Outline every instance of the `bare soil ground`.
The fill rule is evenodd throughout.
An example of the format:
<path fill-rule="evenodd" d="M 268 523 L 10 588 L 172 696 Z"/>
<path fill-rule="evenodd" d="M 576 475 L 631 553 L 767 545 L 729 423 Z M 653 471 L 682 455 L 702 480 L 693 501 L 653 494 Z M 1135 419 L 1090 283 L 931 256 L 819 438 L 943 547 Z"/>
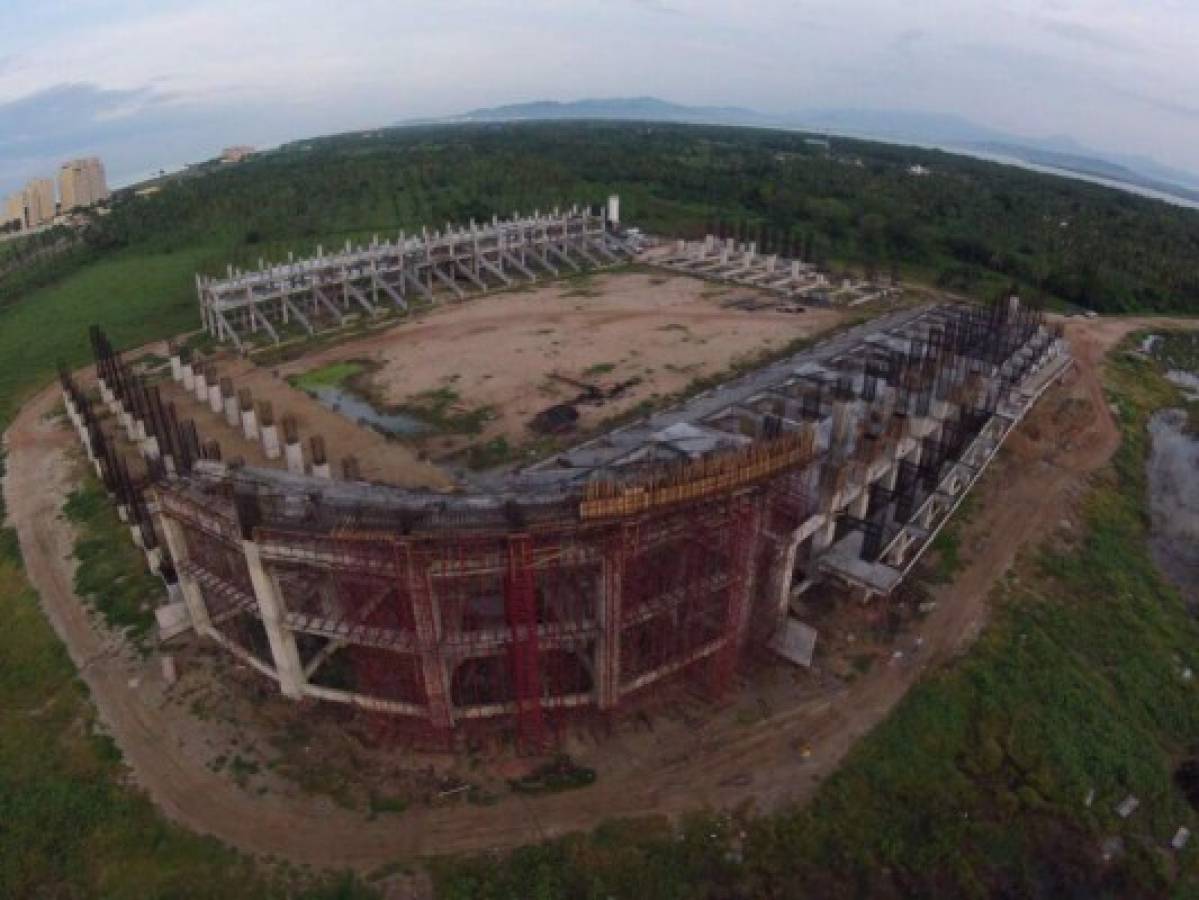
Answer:
<path fill-rule="evenodd" d="M 1098 369 L 1106 352 L 1128 331 L 1155 320 L 1068 321 L 1067 326 L 1078 364 L 1030 416 L 979 488 L 978 511 L 961 533 L 965 567 L 954 582 L 934 590 L 934 610 L 896 638 L 894 655 L 850 683 L 826 673 L 799 673 L 770 664 L 750 678 L 735 701 L 721 707 L 679 693 L 645 715 L 632 717 L 607 735 L 575 734 L 567 748 L 578 761 L 598 769 L 597 783 L 583 790 L 536 798 L 502 795 L 493 804 L 418 802 L 402 813 L 371 817 L 280 782 L 269 768 L 268 735 L 247 721 L 232 689 L 204 700 L 215 678 L 228 688 L 227 670 L 207 677 L 199 649 L 181 652 L 185 677 L 174 687 L 163 685 L 156 662 L 130 658 L 88 616 L 72 588 L 71 527 L 58 513 L 71 486 L 73 437 L 46 416 L 57 402 L 57 388 L 48 388 L 25 406 L 6 434 L 9 457 L 6 496 L 28 571 L 48 617 L 66 644 L 137 781 L 173 820 L 247 850 L 320 866 L 353 866 L 363 869 L 422 854 L 504 848 L 595 825 L 604 819 L 651 814 L 676 815 L 702 806 L 729 807 L 748 802 L 762 811 L 807 800 L 858 739 L 882 720 L 924 671 L 944 663 L 967 647 L 986 621 L 988 593 L 1023 548 L 1058 528 L 1090 476 L 1108 460 L 1118 445 L 1118 433 L 1103 396 Z M 266 763 L 267 774 L 236 778 L 215 759 L 232 751 Z M 433 783 L 447 771 L 445 761 L 412 759 L 395 778 L 409 777 L 424 764 Z M 510 759 L 468 779 L 496 781 L 519 762 Z M 203 716 L 193 706 L 197 698 L 207 705 Z"/>
<path fill-rule="evenodd" d="M 526 423 L 543 408 L 575 399 L 580 389 L 551 377 L 556 374 L 595 386 L 606 393 L 616 385 L 639 379 L 618 395 L 598 405 L 580 405 L 578 427 L 584 430 L 647 401 L 669 396 L 701 377 L 724 371 L 737 359 L 786 346 L 789 342 L 828 330 L 848 318 L 843 310 L 816 307 L 799 314 L 777 311 L 778 299 L 760 290 L 711 284 L 696 278 L 663 274 L 613 273 L 508 292 L 444 307 L 423 318 L 278 366 L 284 378 L 350 359 L 372 360 L 379 366 L 371 381 L 375 400 L 387 406 L 418 403 L 420 395 L 439 390 L 453 391 L 463 410 L 488 408 L 493 414 L 473 441 L 502 437 L 517 446 L 534 438 Z M 444 436 L 429 440 L 434 450 L 447 451 L 469 440 Z M 738 300 L 753 300 L 763 307 L 752 311 L 725 305 Z"/>
<path fill-rule="evenodd" d="M 250 388 L 256 404 L 266 400 L 271 403 L 282 442 L 282 417 L 290 413 L 296 420 L 307 463 L 311 463 L 308 439 L 317 434 L 324 436 L 328 456 L 336 478 L 342 457 L 352 455 L 357 458 L 364 479 L 395 484 L 406 487 L 448 487 L 453 483 L 448 475 L 432 464 L 419 459 L 414 449 L 361 426 L 316 402 L 303 392 L 292 387 L 272 369 L 261 368 L 236 355 L 223 353 L 210 359 L 217 365 L 219 377 L 231 377 L 235 388 Z M 158 382 L 163 399 L 175 403 L 179 417 L 194 419 L 202 437 L 219 440 L 224 458 L 241 457 L 250 465 L 284 467 L 282 459 L 272 462 L 265 459 L 260 442 L 245 440 L 240 429 L 229 427 L 222 413 L 216 414 L 168 377 Z M 166 353 L 165 345 L 145 349 Z"/>

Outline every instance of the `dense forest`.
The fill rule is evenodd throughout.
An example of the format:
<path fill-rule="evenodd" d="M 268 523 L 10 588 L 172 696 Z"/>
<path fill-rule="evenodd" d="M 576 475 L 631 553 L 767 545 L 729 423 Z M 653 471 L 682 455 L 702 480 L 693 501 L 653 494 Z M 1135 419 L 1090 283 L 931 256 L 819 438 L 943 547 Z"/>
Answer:
<path fill-rule="evenodd" d="M 663 233 L 698 236 L 720 221 L 749 235 L 769 233 L 826 265 L 891 270 L 962 292 L 984 295 L 1014 285 L 1024 292 L 1108 312 L 1189 309 L 1199 300 L 1199 212 L 1099 186 L 930 150 L 758 129 L 585 122 L 401 128 L 301 141 L 204 175 L 166 180 L 156 195 L 118 198 L 110 216 L 97 219 L 89 240 L 99 253 L 130 245 L 151 252 L 206 246 L 213 252 L 206 267 L 219 272 L 227 262 L 243 264 L 379 233 L 575 202 L 599 202 L 610 190 L 622 193 L 626 221 Z"/>

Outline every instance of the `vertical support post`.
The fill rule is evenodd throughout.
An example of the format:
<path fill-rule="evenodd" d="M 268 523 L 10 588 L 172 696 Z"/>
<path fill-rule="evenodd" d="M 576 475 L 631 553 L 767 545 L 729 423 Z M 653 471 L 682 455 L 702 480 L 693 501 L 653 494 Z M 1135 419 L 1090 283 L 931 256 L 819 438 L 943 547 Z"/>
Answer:
<path fill-rule="evenodd" d="M 454 722 L 450 703 L 449 680 L 438 642 L 438 630 L 433 608 L 433 595 L 430 582 L 431 573 L 427 562 L 412 551 L 411 546 L 397 543 L 395 547 L 396 577 L 406 584 L 412 606 L 426 698 L 427 717 L 434 731 L 448 735 Z"/>
<path fill-rule="evenodd" d="M 718 696 L 726 693 L 731 686 L 741 649 L 748 632 L 749 617 L 752 611 L 751 597 L 753 590 L 753 561 L 757 550 L 761 527 L 761 510 L 750 498 L 742 496 L 731 499 L 728 514 L 728 541 L 729 593 L 726 613 L 725 642 L 714 654 L 710 671 L 712 692 Z"/>
<path fill-rule="evenodd" d="M 170 515 L 162 514 L 160 518 L 160 526 L 171 558 L 174 562 L 183 599 L 193 627 L 198 634 L 205 635 L 212 631 L 211 620 L 200 589 L 196 581 L 183 571 L 183 564 L 190 558 L 182 527 Z"/>
<path fill-rule="evenodd" d="M 613 537 L 606 549 L 602 565 L 602 594 L 599 606 L 599 634 L 596 653 L 596 699 L 599 710 L 611 710 L 618 706 L 620 698 L 620 679 L 622 663 L 621 644 L 624 579 L 627 561 L 635 548 L 635 525 L 624 523 Z"/>
<path fill-rule="evenodd" d="M 516 706 L 518 737 L 524 749 L 538 752 L 545 746 L 547 738 L 542 703 L 542 693 L 535 584 L 532 556 L 532 542 L 529 534 L 510 534 L 508 545 L 508 571 L 505 583 L 505 607 L 512 636 L 510 655 Z"/>
<path fill-rule="evenodd" d="M 268 639 L 281 691 L 288 698 L 299 699 L 303 697 L 306 680 L 296 644 L 294 633 L 287 629 L 283 622 L 283 601 L 277 586 L 263 566 L 258 545 L 253 540 L 243 539 L 242 550 L 253 586 L 261 620 Z"/>

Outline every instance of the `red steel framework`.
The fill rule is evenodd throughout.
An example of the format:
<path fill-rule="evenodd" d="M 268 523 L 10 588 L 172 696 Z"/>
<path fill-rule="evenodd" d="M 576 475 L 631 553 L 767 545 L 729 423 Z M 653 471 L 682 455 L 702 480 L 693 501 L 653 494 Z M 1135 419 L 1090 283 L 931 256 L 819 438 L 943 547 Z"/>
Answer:
<path fill-rule="evenodd" d="M 265 640 L 239 620 L 257 614 L 254 589 L 274 592 L 285 640 L 294 639 L 306 696 L 349 703 L 371 718 L 380 733 L 402 733 L 444 745 L 481 732 L 509 731 L 524 750 L 536 752 L 552 746 L 568 716 L 609 713 L 665 683 L 689 678 L 718 697 L 732 687 L 761 593 L 771 584 L 779 530 L 799 523 L 805 491 L 787 475 L 808 457 L 810 446 L 786 439 L 776 446 L 669 472 L 642 494 L 600 489 L 582 498 L 579 510 L 489 525 L 431 529 L 366 527 L 358 513 L 348 513 L 334 525 L 291 527 L 264 506 L 232 490 L 193 491 L 185 484 L 161 489 L 163 512 L 181 524 L 189 554 L 183 573 L 199 585 L 214 625 L 230 620 L 220 634 L 247 654 L 260 656 Z M 242 541 L 252 542 L 263 575 L 250 578 Z"/>

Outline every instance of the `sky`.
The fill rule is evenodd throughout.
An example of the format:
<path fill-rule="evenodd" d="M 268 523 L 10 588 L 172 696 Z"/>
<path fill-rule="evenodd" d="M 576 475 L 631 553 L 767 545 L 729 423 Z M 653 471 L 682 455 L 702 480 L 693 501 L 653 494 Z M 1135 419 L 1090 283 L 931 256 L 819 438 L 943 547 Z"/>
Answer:
<path fill-rule="evenodd" d="M 1187 0 L 748 0 L 83 0 L 0 0 L 0 194 L 34 176 L 53 174 L 62 160 L 81 155 L 101 155 L 114 185 L 216 155 L 226 144 L 276 145 L 282 141 L 527 100 L 650 95 L 686 104 L 744 106 L 775 113 L 834 107 L 952 113 L 1019 136 L 1066 136 L 1101 151 L 1135 153 L 1199 173 L 1199 1 Z"/>

